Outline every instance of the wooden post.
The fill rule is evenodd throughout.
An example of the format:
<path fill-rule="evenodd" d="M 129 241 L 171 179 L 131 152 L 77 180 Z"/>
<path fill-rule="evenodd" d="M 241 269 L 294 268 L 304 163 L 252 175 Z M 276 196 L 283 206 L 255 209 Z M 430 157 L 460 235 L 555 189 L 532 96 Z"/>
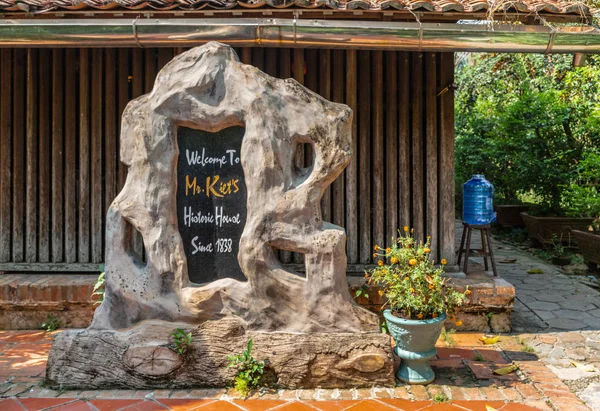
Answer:
<path fill-rule="evenodd" d="M 454 91 L 450 89 L 438 97 L 439 111 L 439 169 L 440 205 L 439 209 L 440 227 L 440 242 L 441 258 L 447 259 L 449 265 L 454 264 L 455 258 L 455 212 L 454 169 Z M 454 82 L 454 53 L 440 53 L 439 76 L 440 91 Z"/>
<path fill-rule="evenodd" d="M 414 236 L 417 241 L 424 239 L 424 179 L 423 152 L 424 148 L 423 139 L 423 71 L 423 53 L 412 53 L 411 76 L 411 125 L 412 149 L 411 153 L 412 161 L 412 183 L 413 187 L 412 200 L 412 225 L 414 229 Z"/>
<path fill-rule="evenodd" d="M 438 154 L 437 121 L 437 99 L 436 95 L 437 81 L 437 66 L 436 61 L 437 57 L 435 53 L 425 53 L 425 115 L 426 123 L 425 127 L 426 143 L 426 226 L 426 234 L 431 236 L 431 249 L 433 253 L 433 257 L 435 261 L 440 261 L 439 253 L 438 224 Z"/>
<path fill-rule="evenodd" d="M 38 107 L 39 118 L 33 120 L 38 122 L 38 140 L 39 144 L 38 151 L 38 220 L 38 262 L 50 262 L 50 219 L 51 203 L 50 199 L 51 153 L 51 126 L 50 122 L 52 83 L 52 67 L 51 54 L 49 49 L 39 49 L 39 73 L 44 73 L 39 79 L 36 104 Z"/>
<path fill-rule="evenodd" d="M 398 169 L 399 183 L 399 229 L 411 225 L 411 173 L 410 152 L 411 148 L 410 141 L 410 56 L 408 52 L 399 52 L 398 77 L 398 81 L 399 85 L 398 90 L 399 101 L 398 110 L 399 132 L 398 153 L 399 165 Z"/>
<path fill-rule="evenodd" d="M 64 236 L 65 232 L 64 223 L 65 214 L 64 201 L 65 185 L 64 176 L 64 116 L 65 112 L 64 95 L 64 49 L 53 49 L 52 64 L 52 262 L 64 262 Z"/>
<path fill-rule="evenodd" d="M 77 104 L 76 106 L 77 96 L 72 92 L 66 92 L 64 105 L 65 117 L 65 154 L 64 207 L 65 213 L 64 217 L 65 227 L 65 262 L 70 263 L 75 263 L 78 257 L 77 248 L 77 178 L 76 174 L 77 166 Z M 77 57 L 75 49 L 66 49 L 65 54 L 65 90 L 71 91 L 77 89 L 77 72 L 76 74 Z"/>
<path fill-rule="evenodd" d="M 359 225 L 360 247 L 360 263 L 369 263 L 373 261 L 372 253 L 371 232 L 371 176 L 370 147 L 371 140 L 370 113 L 371 92 L 370 81 L 370 51 L 359 51 L 359 96 L 360 106 L 358 106 L 359 115 L 358 124 L 359 129 L 358 140 L 358 149 L 356 155 L 358 159 L 359 169 L 358 175 L 359 181 Z"/>
<path fill-rule="evenodd" d="M 372 51 L 373 61 L 372 60 L 373 105 L 373 112 L 372 117 L 373 121 L 372 130 L 372 159 L 373 207 L 373 243 L 383 247 L 387 240 L 385 237 L 385 199 L 384 194 L 385 180 L 384 139 L 383 135 L 384 131 L 383 113 L 384 111 L 383 90 L 384 84 L 383 55 L 383 51 Z"/>
<path fill-rule="evenodd" d="M 91 111 L 91 254 L 91 262 L 95 263 L 99 263 L 103 261 L 103 255 L 104 211 L 103 191 L 102 182 L 102 157 L 103 153 L 102 142 L 103 137 L 102 133 L 103 105 L 104 97 L 102 91 L 103 67 L 103 49 L 92 49 L 91 99 L 92 104 Z"/>
<path fill-rule="evenodd" d="M 385 85 L 386 107 L 386 136 L 385 143 L 386 179 L 385 202 L 386 227 L 385 242 L 388 246 L 392 244 L 392 238 L 397 238 L 398 220 L 398 179 L 400 171 L 398 165 L 398 143 L 399 133 L 397 119 L 397 80 L 397 52 L 386 52 L 385 56 L 386 62 L 386 67 L 385 71 L 386 77 Z"/>
<path fill-rule="evenodd" d="M 38 93 L 38 49 L 27 49 L 27 60 L 26 111 L 26 207 L 26 231 L 25 229 L 26 241 L 25 255 L 27 262 L 35 262 L 37 259 L 37 243 L 38 189 L 37 179 L 38 175 L 38 146 L 37 142 L 38 136 Z"/>
<path fill-rule="evenodd" d="M 12 49 L 2 49 L 0 52 L 0 88 L 2 92 L 0 95 L 0 262 L 6 262 L 10 261 L 11 253 L 11 212 L 12 208 L 11 199 L 11 177 L 13 164 L 12 159 L 11 113 L 12 81 Z"/>
<path fill-rule="evenodd" d="M 355 50 L 348 50 L 346 53 L 346 104 L 353 110 L 352 139 L 351 146 L 353 157 L 350 162 L 345 171 L 346 185 L 346 193 L 345 197 L 346 205 L 346 224 L 345 226 L 347 234 L 347 257 L 349 263 L 358 263 L 358 196 L 357 192 L 358 186 L 358 165 L 357 158 L 358 154 L 357 133 L 358 114 L 357 95 L 357 55 Z"/>

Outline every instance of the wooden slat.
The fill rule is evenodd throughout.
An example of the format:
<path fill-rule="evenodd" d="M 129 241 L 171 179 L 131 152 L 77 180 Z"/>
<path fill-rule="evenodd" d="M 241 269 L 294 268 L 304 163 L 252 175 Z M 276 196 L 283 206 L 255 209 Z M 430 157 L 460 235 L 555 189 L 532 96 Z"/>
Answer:
<path fill-rule="evenodd" d="M 292 74 L 291 65 L 291 49 L 287 48 L 283 48 L 285 49 L 280 49 L 279 58 L 279 73 L 278 77 L 285 79 L 290 78 Z"/>
<path fill-rule="evenodd" d="M 437 57 L 435 53 L 425 53 L 425 109 L 426 169 L 425 173 L 426 183 L 426 234 L 431 236 L 431 247 L 434 259 L 439 262 L 438 235 L 438 164 L 437 119 L 437 99 L 436 95 L 437 81 L 437 66 L 436 61 Z"/>
<path fill-rule="evenodd" d="M 159 48 L 157 52 L 158 56 L 157 57 L 158 61 L 157 66 L 157 72 L 159 72 L 167 63 L 173 59 L 175 50 L 172 48 Z"/>
<path fill-rule="evenodd" d="M 249 47 L 245 47 L 241 49 L 241 59 L 242 63 L 247 64 L 252 64 L 252 49 Z"/>
<path fill-rule="evenodd" d="M 144 67 L 144 93 L 150 93 L 152 90 L 157 72 L 157 64 L 156 49 L 144 49 L 144 60 L 145 58 Z"/>
<path fill-rule="evenodd" d="M 388 246 L 392 244 L 392 238 L 396 238 L 398 235 L 397 229 L 399 229 L 398 214 L 398 177 L 399 171 L 397 154 L 399 133 L 397 119 L 397 52 L 386 52 L 385 57 L 385 78 L 386 123 L 385 156 L 386 170 L 385 210 L 386 220 L 386 228 L 385 241 Z"/>
<path fill-rule="evenodd" d="M 357 159 L 359 155 L 358 151 L 357 136 L 357 127 L 359 115 L 357 111 L 357 55 L 355 50 L 350 50 L 346 52 L 346 67 L 345 71 L 346 93 L 346 103 L 353 111 L 353 120 L 351 130 L 351 147 L 353 156 L 345 171 L 346 193 L 345 192 L 346 210 L 346 222 L 345 226 L 347 235 L 347 257 L 349 263 L 358 263 L 358 197 L 357 193 L 358 187 L 358 164 Z"/>
<path fill-rule="evenodd" d="M 358 107 L 359 120 L 358 125 L 359 129 L 358 134 L 358 162 L 359 168 L 358 172 L 359 178 L 359 223 L 360 245 L 360 263 L 370 263 L 373 259 L 372 254 L 371 231 L 371 191 L 370 132 L 370 103 L 371 99 L 370 74 L 370 53 L 367 51 L 359 51 L 359 70 L 358 74 L 359 94 L 360 105 Z"/>
<path fill-rule="evenodd" d="M 144 59 L 143 51 L 140 49 L 132 49 L 132 72 L 131 76 L 132 90 L 132 99 L 136 98 L 140 96 L 144 93 L 144 78 L 143 71 L 144 63 L 143 59 Z"/>
<path fill-rule="evenodd" d="M 267 48 L 265 54 L 265 72 L 271 76 L 277 76 L 277 69 L 278 63 L 277 49 L 273 48 Z"/>
<path fill-rule="evenodd" d="M 345 227 L 345 204 L 346 200 L 344 196 L 344 184 L 345 186 L 344 172 L 332 183 L 332 220 L 333 224 Z M 334 102 L 343 103 L 344 99 L 345 83 L 344 85 L 344 70 L 345 56 L 343 50 L 333 50 L 333 70 L 332 95 L 332 99 Z"/>
<path fill-rule="evenodd" d="M 385 233 L 385 202 L 384 195 L 385 181 L 384 139 L 383 135 L 384 131 L 384 122 L 383 117 L 384 111 L 383 88 L 383 51 L 374 51 L 372 54 L 372 75 L 373 92 L 372 96 L 373 100 L 372 151 L 373 201 L 373 243 L 383 247 L 386 242 Z"/>
<path fill-rule="evenodd" d="M 79 219 L 78 226 L 79 239 L 78 250 L 78 262 L 83 263 L 90 262 L 90 151 L 90 70 L 89 63 L 90 49 L 81 49 L 79 57 L 79 131 L 79 182 L 78 215 Z"/>
<path fill-rule="evenodd" d="M 103 215 L 106 215 L 109 207 L 116 195 L 117 187 L 117 163 L 118 159 L 116 126 L 117 114 L 117 100 L 116 77 L 118 73 L 116 69 L 116 50 L 112 49 L 106 49 L 105 53 L 104 104 L 105 102 L 104 123 L 104 147 L 105 151 L 104 158 L 104 179 L 105 201 Z"/>
<path fill-rule="evenodd" d="M 411 131 L 412 149 L 411 153 L 412 161 L 412 184 L 413 188 L 412 197 L 412 225 L 414 229 L 414 235 L 417 240 L 422 240 L 424 237 L 424 195 L 423 138 L 423 74 L 422 70 L 423 66 L 423 53 L 412 53 L 411 76 Z"/>
<path fill-rule="evenodd" d="M 320 65 L 319 70 L 319 94 L 329 101 L 331 98 L 331 68 L 332 64 L 331 59 L 331 50 L 319 50 L 319 60 Z M 331 222 L 331 200 L 332 190 L 331 186 L 328 186 L 325 191 L 321 201 L 322 218 L 324 221 Z"/>
<path fill-rule="evenodd" d="M 305 62 L 304 49 L 293 49 L 293 56 L 292 67 L 294 79 L 300 83 L 300 84 L 304 84 L 305 76 L 304 70 L 305 68 Z M 296 167 L 300 168 L 304 168 L 305 164 L 305 151 L 303 145 L 298 147 L 295 152 L 295 163 Z M 300 263 L 302 260 L 302 255 L 298 253 L 293 253 L 292 258 L 295 263 Z"/>
<path fill-rule="evenodd" d="M 262 48 L 253 48 L 252 51 L 252 65 L 253 65 L 259 69 L 259 70 L 264 71 L 265 67 L 265 50 Z"/>
<path fill-rule="evenodd" d="M 76 174 L 77 166 L 77 106 L 77 96 L 73 91 L 77 89 L 76 50 L 68 48 L 65 52 L 65 90 L 70 91 L 65 93 L 64 100 L 64 104 L 65 122 L 64 126 L 65 134 L 65 157 L 64 206 L 65 212 L 64 216 L 65 232 L 65 261 L 69 263 L 73 263 L 77 261 L 78 254 L 77 251 L 77 220 L 78 216 L 77 211 L 77 178 Z"/>
<path fill-rule="evenodd" d="M 120 144 L 121 116 L 130 98 L 130 90 L 131 86 L 130 77 L 130 52 L 126 49 L 119 49 L 118 54 L 118 118 L 117 127 L 118 147 L 117 152 L 119 156 L 118 167 L 118 190 L 121 190 L 125 183 L 127 172 L 127 167 L 120 160 Z"/>
<path fill-rule="evenodd" d="M 91 182 L 91 262 L 95 263 L 99 263 L 103 261 L 103 224 L 104 208 L 102 178 L 102 157 L 103 153 L 102 142 L 103 132 L 102 128 L 103 110 L 103 102 L 104 98 L 102 90 L 103 74 L 103 49 L 93 49 L 92 54 L 91 99 Z"/>
<path fill-rule="evenodd" d="M 39 113 L 38 135 L 39 141 L 38 164 L 39 175 L 38 182 L 38 261 L 41 262 L 50 262 L 50 213 L 52 204 L 50 199 L 51 171 L 51 145 L 52 141 L 51 126 L 51 108 L 52 82 L 47 80 L 52 71 L 51 49 L 39 49 L 39 72 L 42 73 L 39 83 L 38 90 L 38 98 L 37 102 Z"/>
<path fill-rule="evenodd" d="M 6 262 L 10 261 L 11 255 L 11 212 L 12 208 L 11 199 L 12 186 L 11 182 L 12 156 L 12 129 L 11 124 L 12 70 L 13 58 L 11 49 L 2 49 L 0 52 L 0 89 L 3 91 L 0 94 L 0 262 Z"/>
<path fill-rule="evenodd" d="M 439 168 L 440 172 L 439 176 L 440 198 L 439 210 L 440 230 L 440 258 L 447 258 L 449 265 L 454 264 L 455 258 L 455 222 L 454 159 L 454 92 L 450 89 L 438 98 L 439 112 Z M 439 76 L 439 82 L 438 93 L 446 87 L 452 84 L 454 80 L 454 53 L 440 53 Z"/>
<path fill-rule="evenodd" d="M 51 107 L 52 113 L 52 262 L 64 262 L 64 219 L 65 215 L 64 200 L 65 183 L 64 178 L 64 115 L 65 111 L 64 96 L 64 50 L 56 48 L 52 52 L 52 103 Z"/>
<path fill-rule="evenodd" d="M 13 120 L 12 124 L 13 144 L 13 195 L 12 212 L 13 210 L 12 239 L 13 248 L 12 257 L 12 261 L 17 262 L 21 262 L 25 261 L 24 234 L 25 186 L 25 113 L 26 109 L 25 104 L 25 93 L 21 92 L 13 92 Z M 13 90 L 23 90 L 25 83 L 27 67 L 27 50 L 23 49 L 15 49 L 14 54 L 13 77 Z"/>
<path fill-rule="evenodd" d="M 399 228 L 411 225 L 411 167 L 410 160 L 411 156 L 410 133 L 410 55 L 407 51 L 399 53 L 398 90 L 399 101 L 398 108 L 399 135 L 398 152 L 399 166 L 398 170 L 399 184 Z"/>
<path fill-rule="evenodd" d="M 99 273 L 99 265 L 90 263 L 36 263 L 38 262 L 30 263 L 19 263 L 9 262 L 7 263 L 0 263 L 0 271 L 13 272 L 29 272 L 33 273 L 38 272 L 44 273 L 53 272 L 59 273 L 64 272 L 80 273 L 87 272 L 92 272 Z"/>
<path fill-rule="evenodd" d="M 25 254 L 27 262 L 33 262 L 37 260 L 37 230 L 38 204 L 37 200 L 38 192 L 38 124 L 38 80 L 38 49 L 27 49 L 27 69 L 26 102 L 27 106 L 26 115 L 26 203 Z"/>

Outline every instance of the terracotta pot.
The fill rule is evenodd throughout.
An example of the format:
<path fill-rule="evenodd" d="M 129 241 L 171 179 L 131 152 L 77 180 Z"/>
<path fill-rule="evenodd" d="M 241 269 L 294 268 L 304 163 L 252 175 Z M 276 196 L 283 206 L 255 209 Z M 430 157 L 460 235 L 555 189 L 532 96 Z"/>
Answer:
<path fill-rule="evenodd" d="M 500 225 L 504 227 L 524 227 L 525 225 L 520 213 L 528 211 L 530 207 L 529 205 L 494 205 L 494 209 L 496 212 L 497 218 L 496 222 Z"/>
<path fill-rule="evenodd" d="M 542 244 L 551 244 L 553 234 L 562 239 L 563 243 L 567 244 L 571 239 L 571 245 L 577 245 L 577 241 L 571 233 L 572 230 L 586 230 L 592 222 L 592 218 L 553 217 L 539 217 L 530 215 L 527 213 L 520 213 L 525 225 L 530 238 Z"/>
<path fill-rule="evenodd" d="M 593 233 L 588 231 L 573 230 L 572 235 L 577 239 L 581 253 L 582 252 L 584 260 L 590 269 L 590 271 L 597 271 L 598 267 L 600 264 L 600 234 Z"/>
<path fill-rule="evenodd" d="M 394 351 L 401 360 L 400 366 L 396 373 L 396 377 L 401 381 L 411 384 L 429 384 L 435 379 L 435 375 L 429 364 L 430 360 L 436 355 L 437 351 L 435 345 L 441 333 L 446 315 L 442 315 L 435 319 L 419 320 L 412 320 L 400 318 L 393 315 L 389 309 L 385 309 L 384 315 L 388 329 L 395 342 L 395 346 Z"/>

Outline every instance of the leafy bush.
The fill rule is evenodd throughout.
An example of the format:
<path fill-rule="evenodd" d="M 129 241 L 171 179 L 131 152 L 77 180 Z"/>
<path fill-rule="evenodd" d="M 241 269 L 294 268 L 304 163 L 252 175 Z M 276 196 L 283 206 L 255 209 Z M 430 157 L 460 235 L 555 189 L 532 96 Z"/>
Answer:
<path fill-rule="evenodd" d="M 247 349 L 241 354 L 226 357 L 228 358 L 228 367 L 233 367 L 237 368 L 236 378 L 235 379 L 234 384 L 236 391 L 245 397 L 248 396 L 250 389 L 257 388 L 263 375 L 265 364 L 263 361 L 258 361 L 251 355 L 253 344 L 252 338 L 248 342 Z"/>
<path fill-rule="evenodd" d="M 171 335 L 175 347 L 175 351 L 180 355 L 184 355 L 187 352 L 188 348 L 192 343 L 192 332 L 186 333 L 182 328 L 177 328 Z"/>
<path fill-rule="evenodd" d="M 457 200 L 462 199 L 462 184 L 474 174 L 484 174 L 495 187 L 495 203 L 517 203 L 526 200 L 538 203 L 540 211 L 549 214 L 560 214 L 569 207 L 580 210 L 584 201 L 594 198 L 590 187 L 579 191 L 583 160 L 591 150 L 600 145 L 600 56 L 590 56 L 588 67 L 571 68 L 571 55 L 551 55 L 497 54 L 475 54 L 458 66 L 457 77 L 459 88 L 456 94 L 456 177 Z M 592 173 L 600 174 L 600 163 L 590 162 Z"/>
<path fill-rule="evenodd" d="M 441 266 L 435 266 L 434 262 L 430 260 L 430 242 L 429 237 L 425 244 L 416 241 L 409 232 L 409 228 L 404 226 L 404 235 L 400 236 L 391 247 L 383 250 L 376 245 L 374 256 L 382 258 L 378 262 L 378 266 L 367 273 L 369 283 L 378 284 L 383 287 L 379 294 L 387 296 L 387 302 L 393 314 L 401 317 L 415 320 L 436 318 L 446 313 L 451 313 L 455 307 L 463 304 L 471 292 L 468 288 L 464 294 L 456 291 L 447 283 L 448 279 L 441 276 L 444 272 Z M 442 266 L 446 263 L 443 259 Z M 460 320 L 457 325 L 461 326 Z"/>

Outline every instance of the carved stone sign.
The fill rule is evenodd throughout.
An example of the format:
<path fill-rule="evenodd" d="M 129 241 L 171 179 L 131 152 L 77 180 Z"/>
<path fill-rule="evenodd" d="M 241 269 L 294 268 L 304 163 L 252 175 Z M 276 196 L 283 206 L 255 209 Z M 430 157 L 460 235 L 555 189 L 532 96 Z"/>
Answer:
<path fill-rule="evenodd" d="M 187 259 L 188 277 L 193 283 L 206 283 L 222 278 L 233 278 L 244 281 L 245 279 L 238 262 L 239 243 L 246 220 L 246 204 L 247 192 L 240 155 L 244 129 L 240 127 L 232 127 L 213 133 L 182 127 L 178 127 L 178 135 L 179 157 L 177 167 L 177 211 L 178 225 Z"/>
<path fill-rule="evenodd" d="M 279 388 L 394 385 L 393 360 L 389 337 L 381 333 L 377 316 L 354 303 L 346 280 L 345 229 L 322 220 L 320 205 L 325 189 L 341 174 L 351 159 L 352 112 L 347 106 L 326 100 L 292 80 L 276 79 L 251 66 L 242 64 L 231 47 L 211 42 L 178 55 L 159 72 L 151 92 L 130 102 L 122 114 L 120 158 L 129 169 L 126 183 L 109 208 L 106 219 L 106 292 L 89 329 L 65 331 L 54 338 L 46 374 L 48 383 L 69 388 L 124 387 L 146 389 L 165 387 L 218 386 L 230 384 L 236 371 L 227 366 L 227 355 L 241 353 L 253 338 L 256 358 L 265 361 Z M 304 254 L 306 277 L 300 276 L 281 264 L 276 254 L 281 250 Z M 180 360 L 171 353 L 175 329 L 183 329 L 192 341 Z M 135 228 L 143 236 L 146 262 L 140 263 L 131 247 L 131 234 Z M 313 155 L 312 166 L 304 169 L 295 168 L 295 153 L 309 144 Z"/>

